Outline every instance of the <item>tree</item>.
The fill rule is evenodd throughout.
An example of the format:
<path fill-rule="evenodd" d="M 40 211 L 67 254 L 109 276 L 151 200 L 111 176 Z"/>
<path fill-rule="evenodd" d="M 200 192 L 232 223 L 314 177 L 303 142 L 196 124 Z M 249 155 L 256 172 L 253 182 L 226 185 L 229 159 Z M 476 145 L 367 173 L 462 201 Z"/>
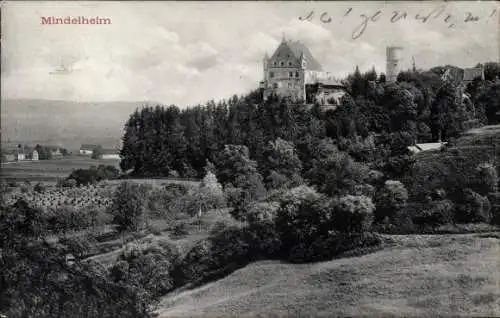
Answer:
<path fill-rule="evenodd" d="M 500 113 L 500 80 L 498 79 L 492 81 L 486 81 L 478 90 L 476 99 L 477 109 L 483 112 L 487 119 L 487 124 L 495 124 L 499 122 L 500 118 L 499 111 Z"/>
<path fill-rule="evenodd" d="M 457 137 L 463 130 L 463 123 L 468 119 L 467 116 L 466 110 L 462 101 L 462 97 L 453 85 L 449 84 L 444 84 L 438 92 L 431 108 L 431 129 L 434 140 L 447 140 L 451 137 Z"/>
<path fill-rule="evenodd" d="M 260 197 L 266 192 L 262 180 L 262 176 L 258 173 L 256 161 L 250 159 L 248 149 L 246 146 L 236 145 L 226 145 L 217 162 L 217 178 L 223 185 L 232 184 L 234 187 L 243 189 L 249 194 L 251 198 L 256 199 Z"/>
<path fill-rule="evenodd" d="M 116 189 L 112 199 L 112 203 L 109 211 L 113 218 L 113 223 L 118 225 L 118 229 L 121 231 L 128 230 L 138 230 L 144 223 L 144 216 L 149 189 L 146 185 L 140 185 L 127 182 L 122 182 Z"/>
<path fill-rule="evenodd" d="M 356 185 L 362 183 L 367 175 L 369 169 L 364 164 L 354 161 L 347 153 L 338 151 L 339 150 L 326 139 L 320 145 L 319 152 L 312 158 L 312 168 L 305 174 L 309 181 L 318 188 L 319 192 L 333 196 L 341 194 L 347 194 L 353 192 Z"/>
<path fill-rule="evenodd" d="M 52 154 L 49 148 L 41 146 L 42 145 L 37 144 L 34 149 L 35 150 L 37 151 L 39 156 L 39 160 L 48 160 L 52 159 Z"/>
<path fill-rule="evenodd" d="M 368 230 L 370 227 L 374 219 L 373 214 L 375 207 L 370 197 L 362 195 L 346 195 L 335 201 L 335 208 L 334 223 L 337 230 L 348 233 L 360 233 Z"/>
<path fill-rule="evenodd" d="M 270 188 L 291 187 L 298 186 L 302 181 L 301 175 L 302 165 L 301 161 L 299 158 L 293 143 L 284 140 L 278 137 L 274 142 L 270 141 L 264 155 L 267 159 L 265 163 L 264 172 L 264 176 L 266 176 L 266 180 Z"/>
<path fill-rule="evenodd" d="M 94 159 L 98 159 L 102 158 L 103 152 L 102 146 L 97 146 L 92 150 L 92 154 L 91 158 Z"/>
<path fill-rule="evenodd" d="M 387 217 L 390 221 L 395 219 L 402 210 L 406 207 L 408 199 L 408 192 L 404 185 L 399 181 L 387 180 L 384 185 L 384 186 L 379 192 L 376 197 L 376 202 L 375 221 L 378 222 L 382 221 Z"/>

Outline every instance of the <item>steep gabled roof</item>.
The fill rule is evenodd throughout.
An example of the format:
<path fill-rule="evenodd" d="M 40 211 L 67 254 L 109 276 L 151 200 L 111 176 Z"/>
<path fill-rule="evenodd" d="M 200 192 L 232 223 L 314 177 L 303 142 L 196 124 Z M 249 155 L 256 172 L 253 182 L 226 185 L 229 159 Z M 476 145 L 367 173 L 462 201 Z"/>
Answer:
<path fill-rule="evenodd" d="M 279 59 L 282 55 L 286 56 L 291 53 L 298 63 L 302 55 L 306 61 L 306 69 L 316 71 L 321 71 L 322 68 L 319 62 L 315 59 L 310 51 L 304 44 L 297 41 L 293 42 L 294 41 L 283 40 L 274 53 L 271 58 L 273 60 Z"/>
<path fill-rule="evenodd" d="M 319 62 L 315 59 L 310 51 L 304 44 L 297 41 L 296 42 L 288 41 L 286 43 L 293 53 L 297 59 L 300 59 L 300 56 L 303 54 L 306 61 L 307 62 L 306 67 L 309 70 L 319 71 L 323 70 Z"/>

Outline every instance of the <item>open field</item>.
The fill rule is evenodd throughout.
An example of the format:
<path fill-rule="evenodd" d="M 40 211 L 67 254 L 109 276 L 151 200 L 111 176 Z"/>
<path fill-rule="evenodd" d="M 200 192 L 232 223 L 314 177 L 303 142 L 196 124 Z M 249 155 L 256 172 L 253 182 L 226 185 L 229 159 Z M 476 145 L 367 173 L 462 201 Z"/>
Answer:
<path fill-rule="evenodd" d="M 18 182 L 28 181 L 33 182 L 42 182 L 48 185 L 56 183 L 58 179 L 63 179 L 69 176 L 72 171 L 78 169 L 87 169 L 92 166 L 105 165 L 111 165 L 119 168 L 119 160 L 111 159 L 93 159 L 83 156 L 73 156 L 60 159 L 32 161 L 26 161 L 2 163 L 0 172 L 2 179 L 9 181 L 14 180 Z M 199 184 L 197 181 L 168 179 L 162 177 L 157 179 L 131 179 L 109 180 L 105 183 L 113 184 L 117 184 L 124 181 L 149 184 L 153 186 L 162 186 L 168 183 Z"/>
<path fill-rule="evenodd" d="M 163 298 L 158 311 L 160 317 L 249 317 L 279 315 L 283 317 L 382 316 L 403 316 L 424 317 L 447 316 L 500 316 L 500 235 L 469 234 L 465 235 L 434 235 L 385 236 L 388 245 L 382 250 L 365 256 L 340 259 L 312 264 L 295 265 L 271 261 L 264 261 L 251 264 L 220 280 L 192 290 L 175 292 Z"/>
<path fill-rule="evenodd" d="M 101 164 L 119 167 L 119 160 L 96 160 L 89 157 L 81 156 L 72 156 L 59 159 L 32 161 L 26 161 L 3 163 L 1 165 L 1 177 L 6 180 L 27 181 L 34 181 L 55 182 L 61 178 L 66 178 L 73 170 L 80 169 L 87 169 L 92 165 L 97 166 Z"/>

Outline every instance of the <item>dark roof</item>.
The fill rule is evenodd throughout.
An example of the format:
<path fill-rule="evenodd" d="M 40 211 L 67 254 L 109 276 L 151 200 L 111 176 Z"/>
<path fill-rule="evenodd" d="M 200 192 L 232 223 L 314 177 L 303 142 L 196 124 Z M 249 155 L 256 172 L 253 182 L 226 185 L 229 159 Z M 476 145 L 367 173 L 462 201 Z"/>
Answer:
<path fill-rule="evenodd" d="M 306 70 L 321 71 L 322 69 L 320 63 L 315 59 L 310 51 L 304 44 L 297 41 L 293 41 L 283 40 L 276 50 L 271 59 L 277 59 L 278 56 L 282 54 L 289 54 L 290 51 L 296 60 L 300 61 L 301 56 L 303 55 L 306 62 Z"/>
<path fill-rule="evenodd" d="M 484 73 L 482 68 L 466 68 L 468 69 L 464 69 L 463 80 L 464 81 L 471 81 L 478 77 L 482 79 L 484 79 Z"/>
<path fill-rule="evenodd" d="M 80 148 L 80 150 L 92 150 L 92 151 L 99 146 L 95 145 L 87 144 L 82 144 Z"/>
<path fill-rule="evenodd" d="M 300 56 L 303 54 L 306 61 L 307 62 L 306 67 L 309 70 L 321 71 L 323 69 L 322 68 L 319 62 L 315 59 L 310 51 L 304 44 L 297 41 L 296 42 L 288 41 L 286 43 L 292 51 L 296 58 L 300 60 Z"/>

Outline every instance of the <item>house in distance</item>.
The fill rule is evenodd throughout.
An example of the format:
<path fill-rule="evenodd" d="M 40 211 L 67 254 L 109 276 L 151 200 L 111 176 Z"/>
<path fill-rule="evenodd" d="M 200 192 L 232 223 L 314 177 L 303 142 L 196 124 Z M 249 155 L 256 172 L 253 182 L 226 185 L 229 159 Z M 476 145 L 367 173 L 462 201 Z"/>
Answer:
<path fill-rule="evenodd" d="M 101 159 L 115 160 L 119 160 L 120 158 L 119 151 L 115 149 L 103 149 L 102 152 Z"/>
<path fill-rule="evenodd" d="M 80 148 L 79 153 L 81 155 L 92 156 L 94 149 L 98 148 L 99 147 L 98 145 L 86 144 L 82 144 Z"/>

